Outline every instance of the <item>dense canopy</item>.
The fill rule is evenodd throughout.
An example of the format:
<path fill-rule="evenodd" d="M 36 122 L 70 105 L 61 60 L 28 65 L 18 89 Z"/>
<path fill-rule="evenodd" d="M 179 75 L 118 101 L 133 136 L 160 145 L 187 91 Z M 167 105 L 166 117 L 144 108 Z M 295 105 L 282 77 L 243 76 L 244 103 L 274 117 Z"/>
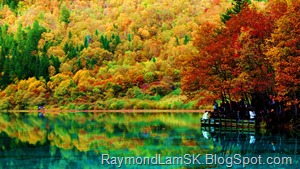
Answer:
<path fill-rule="evenodd" d="M 160 1 L 150 0 L 118 0 L 100 1 L 96 0 L 84 1 L 55 0 L 51 1 L 12 0 L 0 2 L 0 109 L 28 109 L 45 104 L 50 107 L 57 106 L 68 109 L 145 109 L 149 108 L 166 109 L 191 109 L 196 108 L 200 105 L 212 105 L 213 99 L 229 100 L 237 100 L 244 98 L 253 103 L 253 98 L 264 97 L 270 95 L 287 105 L 299 105 L 300 63 L 299 0 L 272 0 L 265 2 L 235 0 L 231 3 L 224 0 L 205 0 L 201 1 L 191 0 L 181 0 L 177 1 L 167 0 Z"/>

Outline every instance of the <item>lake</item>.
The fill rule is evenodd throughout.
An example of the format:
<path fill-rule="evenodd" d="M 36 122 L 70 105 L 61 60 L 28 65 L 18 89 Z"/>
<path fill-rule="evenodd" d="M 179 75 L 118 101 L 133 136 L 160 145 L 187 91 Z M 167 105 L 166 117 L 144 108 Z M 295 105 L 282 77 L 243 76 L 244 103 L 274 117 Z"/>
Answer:
<path fill-rule="evenodd" d="M 117 113 L 113 112 L 107 113 L 80 112 L 72 113 L 46 113 L 43 117 L 37 113 L 12 112 L 14 113 L 0 113 L 0 169 L 5 168 L 31 169 L 36 168 L 71 169 L 115 168 L 221 168 L 300 168 L 300 140 L 296 133 L 283 131 L 240 131 L 230 130 L 224 131 L 220 129 L 200 126 L 201 113 L 171 113 L 163 112 L 149 113 L 145 112 L 131 113 Z"/>

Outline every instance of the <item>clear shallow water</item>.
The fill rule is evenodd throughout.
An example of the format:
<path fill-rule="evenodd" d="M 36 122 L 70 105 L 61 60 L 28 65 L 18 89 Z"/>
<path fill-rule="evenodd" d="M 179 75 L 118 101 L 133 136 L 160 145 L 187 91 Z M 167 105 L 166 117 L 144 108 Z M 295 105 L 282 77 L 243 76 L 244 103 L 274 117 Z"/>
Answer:
<path fill-rule="evenodd" d="M 54 114 L 48 113 L 43 117 L 38 116 L 38 113 L 0 113 L 0 168 L 53 168 L 57 169 L 72 168 L 141 168 L 224 168 L 228 167 L 235 168 L 300 168 L 300 140 L 295 133 L 283 132 L 266 132 L 240 131 L 222 132 L 215 128 L 201 128 L 200 123 L 201 114 L 197 113 L 125 113 L 68 113 Z M 292 164 L 281 164 L 288 161 L 292 159 Z M 266 164 L 267 158 L 274 164 Z M 117 158 L 125 160 L 123 162 L 117 161 Z"/>

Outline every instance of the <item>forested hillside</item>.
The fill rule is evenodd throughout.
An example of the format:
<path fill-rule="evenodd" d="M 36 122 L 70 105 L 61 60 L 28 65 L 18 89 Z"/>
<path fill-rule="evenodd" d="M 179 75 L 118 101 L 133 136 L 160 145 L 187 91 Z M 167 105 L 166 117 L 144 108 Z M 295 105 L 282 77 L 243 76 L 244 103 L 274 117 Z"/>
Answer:
<path fill-rule="evenodd" d="M 272 0 L 265 2 L 238 0 L 232 2 L 225 0 L 110 0 L 71 1 L 65 0 L 39 1 L 35 0 L 1 0 L 0 8 L 0 109 L 31 109 L 44 104 L 50 108 L 77 109 L 177 109 L 181 108 L 188 109 L 198 108 L 201 103 L 211 105 L 211 101 L 217 98 L 233 100 L 260 94 L 273 94 L 286 101 L 292 103 L 299 98 L 299 74 L 300 70 L 299 49 L 299 15 L 299 0 Z"/>

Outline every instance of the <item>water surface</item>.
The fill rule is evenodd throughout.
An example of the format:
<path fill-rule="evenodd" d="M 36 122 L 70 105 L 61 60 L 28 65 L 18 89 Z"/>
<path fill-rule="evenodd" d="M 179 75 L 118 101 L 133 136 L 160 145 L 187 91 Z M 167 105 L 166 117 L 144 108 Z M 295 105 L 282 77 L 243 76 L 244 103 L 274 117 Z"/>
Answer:
<path fill-rule="evenodd" d="M 72 168 L 149 168 L 238 168 L 299 168 L 299 157 L 300 147 L 297 134 L 289 132 L 249 131 L 222 131 L 217 128 L 201 128 L 200 121 L 201 113 L 102 113 L 46 113 L 43 117 L 36 113 L 0 113 L 0 168 L 53 168 L 57 169 Z M 259 164 L 259 157 L 265 163 L 268 158 L 273 158 L 273 164 Z M 293 164 L 282 164 L 282 160 L 287 156 Z M 115 160 L 128 158 L 127 164 Z M 257 164 L 247 164 L 248 159 Z"/>

